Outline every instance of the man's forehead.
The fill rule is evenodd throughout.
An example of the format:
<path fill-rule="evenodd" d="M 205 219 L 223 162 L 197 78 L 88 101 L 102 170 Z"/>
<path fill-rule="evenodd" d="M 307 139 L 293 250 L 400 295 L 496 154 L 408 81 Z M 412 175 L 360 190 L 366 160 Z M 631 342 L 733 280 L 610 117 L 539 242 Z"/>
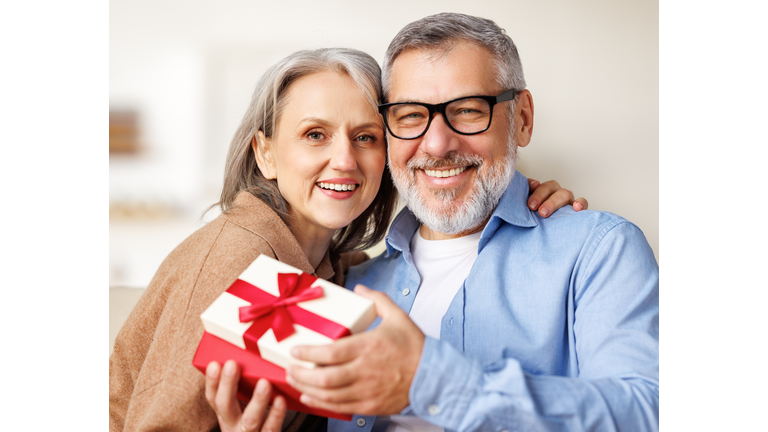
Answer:
<path fill-rule="evenodd" d="M 492 94 L 499 89 L 497 82 L 497 65 L 491 53 L 486 49 L 471 43 L 461 41 L 444 47 L 428 48 L 418 48 L 406 50 L 399 54 L 394 61 L 391 69 L 389 101 L 413 101 L 437 103 L 454 98 L 483 94 Z"/>

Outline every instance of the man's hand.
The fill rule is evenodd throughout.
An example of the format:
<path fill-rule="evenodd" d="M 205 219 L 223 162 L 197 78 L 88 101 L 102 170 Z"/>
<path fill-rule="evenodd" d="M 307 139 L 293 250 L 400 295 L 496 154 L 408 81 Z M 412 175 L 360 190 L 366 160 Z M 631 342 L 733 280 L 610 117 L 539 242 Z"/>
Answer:
<path fill-rule="evenodd" d="M 421 331 L 406 314 L 384 294 L 369 289 L 361 285 L 356 285 L 355 292 L 374 301 L 377 314 L 381 317 L 381 324 L 371 331 L 343 338 L 329 345 L 295 347 L 291 353 L 296 358 L 317 363 L 317 367 L 311 370 L 292 364 L 287 370 L 287 381 L 302 394 L 300 401 L 310 406 L 342 413 L 374 414 L 381 415 L 398 413 L 409 404 L 408 392 L 420 359 L 425 337 Z"/>
<path fill-rule="evenodd" d="M 556 210 L 566 205 L 571 204 L 576 212 L 588 208 L 588 201 L 584 198 L 579 198 L 574 201 L 574 195 L 570 190 L 560 187 L 557 181 L 553 180 L 542 183 L 529 177 L 528 181 L 531 194 L 528 200 L 528 205 L 530 209 L 535 211 L 538 209 L 540 215 L 546 218 Z"/>

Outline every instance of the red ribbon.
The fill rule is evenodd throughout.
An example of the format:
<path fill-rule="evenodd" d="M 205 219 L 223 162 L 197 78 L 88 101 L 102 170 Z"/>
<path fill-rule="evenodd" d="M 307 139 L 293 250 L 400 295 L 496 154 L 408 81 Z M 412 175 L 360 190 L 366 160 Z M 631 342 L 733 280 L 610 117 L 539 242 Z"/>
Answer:
<path fill-rule="evenodd" d="M 280 297 L 268 304 L 254 304 L 239 308 L 239 318 L 241 322 L 248 322 L 270 313 L 278 307 L 282 307 L 300 302 L 315 299 L 323 296 L 323 291 L 321 287 L 308 288 L 317 278 L 303 273 L 300 278 L 298 274 L 288 274 L 278 273 L 278 285 L 280 292 Z"/>
<path fill-rule="evenodd" d="M 339 324 L 307 311 L 296 305 L 296 303 L 322 297 L 322 287 L 310 287 L 318 279 L 310 274 L 278 273 L 278 284 L 280 296 L 276 297 L 240 279 L 236 280 L 227 291 L 251 303 L 251 306 L 240 307 L 240 322 L 255 321 L 244 335 L 244 341 L 248 350 L 258 353 L 257 341 L 269 328 L 273 329 L 277 342 L 281 341 L 295 333 L 293 324 L 299 324 L 331 338 L 336 339 L 350 334 L 349 330 Z"/>

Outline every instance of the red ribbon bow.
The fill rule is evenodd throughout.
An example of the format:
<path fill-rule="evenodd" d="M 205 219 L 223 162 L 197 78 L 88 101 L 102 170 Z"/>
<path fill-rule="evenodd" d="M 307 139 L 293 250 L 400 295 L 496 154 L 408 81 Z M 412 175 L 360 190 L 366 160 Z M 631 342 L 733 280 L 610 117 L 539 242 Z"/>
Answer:
<path fill-rule="evenodd" d="M 239 308 L 239 316 L 240 322 L 249 322 L 265 316 L 271 313 L 270 325 L 278 342 L 283 340 L 295 333 L 294 326 L 294 320 L 285 307 L 301 302 L 318 298 L 323 296 L 323 290 L 320 286 L 309 288 L 318 278 L 306 273 L 297 274 L 293 273 L 278 273 L 278 284 L 280 295 L 270 303 L 253 304 Z"/>

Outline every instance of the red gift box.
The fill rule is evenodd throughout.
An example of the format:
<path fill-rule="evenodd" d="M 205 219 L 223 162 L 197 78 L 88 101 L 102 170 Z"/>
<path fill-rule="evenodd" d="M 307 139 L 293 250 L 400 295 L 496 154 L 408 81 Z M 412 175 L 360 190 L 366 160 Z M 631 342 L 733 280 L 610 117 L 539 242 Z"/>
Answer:
<path fill-rule="evenodd" d="M 266 378 L 271 382 L 276 393 L 285 396 L 288 409 L 351 421 L 351 416 L 310 408 L 298 402 L 300 394 L 285 381 L 285 365 L 295 362 L 311 368 L 313 364 L 296 360 L 289 353 L 291 346 L 331 343 L 334 339 L 365 330 L 375 318 L 373 302 L 324 280 L 305 274 L 286 264 L 262 255 L 243 272 L 235 283 L 213 303 L 201 316 L 206 330 L 192 363 L 203 373 L 210 362 L 215 360 L 221 364 L 230 359 L 236 360 L 242 370 L 238 399 L 249 400 L 258 378 Z"/>
<path fill-rule="evenodd" d="M 193 359 L 193 365 L 204 374 L 210 361 L 216 361 L 221 364 L 230 359 L 234 360 L 241 366 L 241 378 L 237 394 L 237 398 L 244 401 L 250 400 L 256 383 L 260 378 L 266 378 L 272 385 L 273 389 L 272 396 L 281 395 L 285 398 L 288 410 L 351 421 L 352 415 L 345 414 L 309 407 L 299 402 L 300 393 L 288 384 L 285 379 L 286 373 L 284 369 L 263 359 L 256 353 L 241 349 L 221 339 L 206 332 L 203 336 Z"/>

